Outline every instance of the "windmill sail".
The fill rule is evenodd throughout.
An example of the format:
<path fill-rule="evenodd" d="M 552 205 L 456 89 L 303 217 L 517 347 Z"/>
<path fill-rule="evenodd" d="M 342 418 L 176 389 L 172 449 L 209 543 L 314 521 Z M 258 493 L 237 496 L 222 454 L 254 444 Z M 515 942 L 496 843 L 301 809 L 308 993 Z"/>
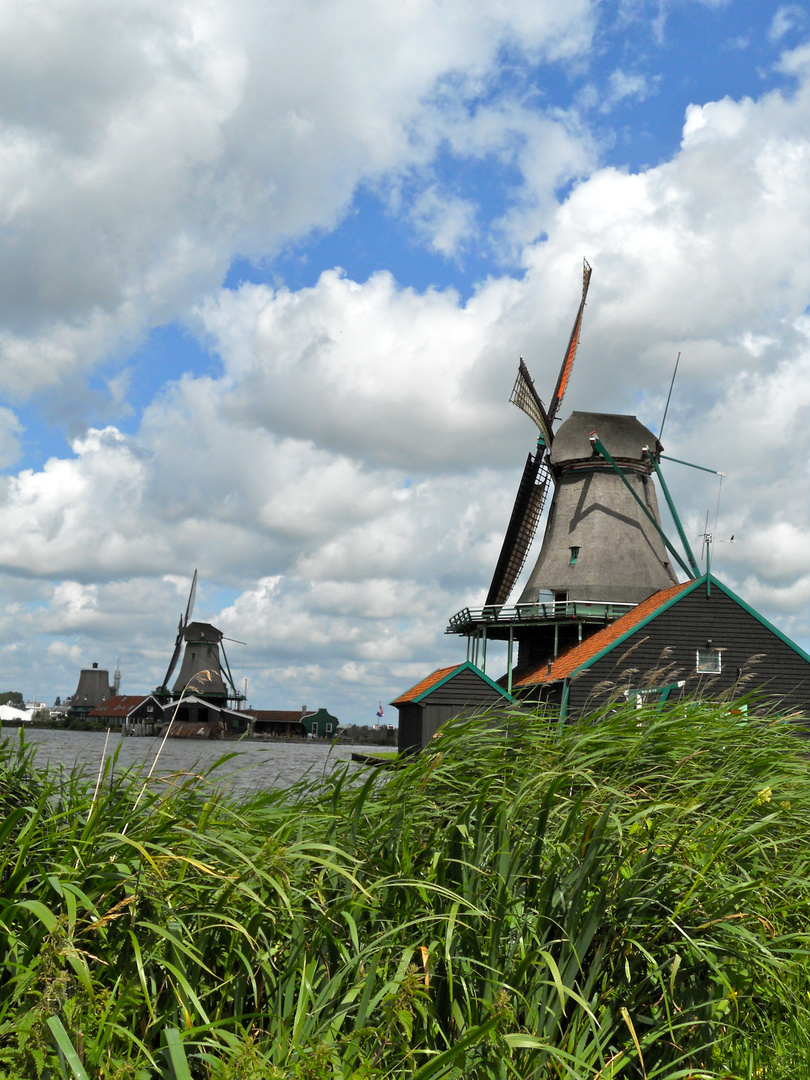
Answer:
<path fill-rule="evenodd" d="M 581 325 L 592 269 L 587 260 L 583 260 L 583 282 L 582 297 L 549 410 L 545 409 L 522 357 L 510 400 L 533 420 L 540 432 L 536 455 L 530 455 L 525 467 L 486 601 L 486 605 L 502 605 L 506 602 L 523 567 L 540 519 L 552 474 L 549 464 L 549 453 L 553 440 L 552 424 L 557 414 L 571 374 L 579 340 Z"/>
<path fill-rule="evenodd" d="M 528 457 L 519 486 L 512 513 L 486 600 L 486 605 L 501 605 L 505 603 L 523 567 L 541 515 L 548 487 L 549 473 L 543 448 L 538 448 L 537 453 Z"/>
<path fill-rule="evenodd" d="M 185 613 L 180 618 L 178 625 L 178 631 L 172 656 L 163 681 L 158 689 L 166 689 L 181 653 L 185 631 L 188 626 L 193 607 L 196 594 L 197 578 L 198 571 L 195 567 Z"/>
<path fill-rule="evenodd" d="M 533 381 L 521 356 L 519 363 L 519 370 L 509 400 L 525 413 L 535 423 L 539 430 L 546 446 L 550 446 L 552 439 L 551 427 L 548 416 L 541 400 L 535 389 Z"/>
<path fill-rule="evenodd" d="M 581 301 L 571 334 L 566 352 L 548 412 L 549 421 L 553 422 L 557 415 L 570 378 L 579 341 L 582 320 L 592 269 L 587 260 L 583 260 L 583 287 Z"/>
<path fill-rule="evenodd" d="M 196 594 L 198 570 L 195 568 L 183 623 L 184 626 L 188 626 L 193 610 Z"/>
<path fill-rule="evenodd" d="M 178 625 L 178 631 L 172 656 L 168 667 L 160 688 L 167 688 L 169 680 L 176 666 L 182 648 L 184 627 L 182 617 Z"/>

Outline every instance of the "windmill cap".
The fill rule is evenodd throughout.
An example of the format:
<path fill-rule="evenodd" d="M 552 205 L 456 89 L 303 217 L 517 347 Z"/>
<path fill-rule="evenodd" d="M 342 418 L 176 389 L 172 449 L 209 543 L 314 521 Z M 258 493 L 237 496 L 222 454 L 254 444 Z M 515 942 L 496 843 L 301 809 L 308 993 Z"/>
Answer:
<path fill-rule="evenodd" d="M 224 636 L 222 632 L 211 624 L 200 622 L 190 622 L 183 632 L 183 637 L 186 642 L 219 642 Z"/>
<path fill-rule="evenodd" d="M 590 438 L 595 435 L 615 460 L 633 462 L 649 468 L 649 461 L 643 452 L 647 447 L 657 456 L 663 449 L 656 436 L 634 416 L 628 415 L 575 411 L 561 426 L 554 437 L 551 453 L 551 463 L 558 467 L 578 462 L 592 461 L 595 453 Z"/>

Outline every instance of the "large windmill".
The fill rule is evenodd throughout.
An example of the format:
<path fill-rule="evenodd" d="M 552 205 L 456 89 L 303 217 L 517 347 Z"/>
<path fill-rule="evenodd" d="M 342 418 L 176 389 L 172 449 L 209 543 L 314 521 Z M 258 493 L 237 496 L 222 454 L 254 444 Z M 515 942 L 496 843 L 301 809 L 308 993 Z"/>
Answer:
<path fill-rule="evenodd" d="M 656 437 L 633 416 L 575 411 L 555 433 L 553 428 L 573 369 L 592 269 L 585 260 L 581 301 L 548 409 L 544 405 L 522 359 L 510 400 L 533 420 L 539 431 L 535 452 L 528 457 L 484 608 L 463 610 L 452 618 L 446 632 L 468 637 L 468 658 L 485 669 L 487 639 L 508 640 L 508 686 L 511 690 L 513 644 L 518 643 L 518 667 L 552 660 L 564 647 L 578 641 L 625 612 L 651 594 L 676 582 L 668 552 L 691 578 L 698 571 L 687 545 L 688 565 L 668 541 L 662 529 L 653 479 L 662 449 Z M 544 538 L 536 564 L 516 604 L 506 604 L 525 563 L 550 488 L 553 492 Z"/>
<path fill-rule="evenodd" d="M 202 699 L 223 705 L 230 701 L 240 702 L 244 698 L 235 687 L 223 644 L 224 634 L 210 623 L 190 622 L 196 594 L 197 572 L 195 568 L 185 612 L 180 617 L 174 649 L 164 679 L 155 692 L 162 699 L 179 698 L 187 691 Z M 184 655 L 179 673 L 170 691 L 169 684 L 182 650 Z"/>

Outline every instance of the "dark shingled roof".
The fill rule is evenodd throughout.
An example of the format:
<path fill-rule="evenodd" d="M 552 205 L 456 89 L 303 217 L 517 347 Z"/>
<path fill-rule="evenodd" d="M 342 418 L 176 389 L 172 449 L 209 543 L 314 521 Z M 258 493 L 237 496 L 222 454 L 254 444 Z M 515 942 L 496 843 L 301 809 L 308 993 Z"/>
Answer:
<path fill-rule="evenodd" d="M 643 448 L 647 446 L 656 453 L 662 449 L 654 434 L 641 423 L 635 416 L 616 414 L 583 412 L 575 411 L 562 425 L 554 437 L 551 453 L 551 462 L 556 466 L 575 461 L 594 460 L 595 454 L 589 440 L 590 433 L 594 431 L 613 458 L 619 461 L 641 461 Z"/>
<path fill-rule="evenodd" d="M 315 714 L 311 712 L 302 713 L 300 710 L 272 710 L 244 709 L 242 712 L 262 722 L 281 723 L 299 723 L 305 718 Z"/>
<path fill-rule="evenodd" d="M 106 699 L 92 709 L 88 715 L 92 717 L 118 717 L 125 718 L 138 706 L 147 700 L 150 695 L 120 695 Z"/>
<path fill-rule="evenodd" d="M 218 643 L 222 638 L 224 633 L 210 623 L 196 622 L 192 622 L 187 625 L 183 631 L 183 636 L 184 640 L 191 643 L 198 642 Z"/>
<path fill-rule="evenodd" d="M 571 676 L 575 671 L 616 641 L 679 594 L 694 585 L 694 579 L 653 594 L 625 615 L 559 656 L 552 662 L 550 672 L 547 663 L 536 666 L 512 680 L 512 690 L 521 688 L 556 682 Z"/>

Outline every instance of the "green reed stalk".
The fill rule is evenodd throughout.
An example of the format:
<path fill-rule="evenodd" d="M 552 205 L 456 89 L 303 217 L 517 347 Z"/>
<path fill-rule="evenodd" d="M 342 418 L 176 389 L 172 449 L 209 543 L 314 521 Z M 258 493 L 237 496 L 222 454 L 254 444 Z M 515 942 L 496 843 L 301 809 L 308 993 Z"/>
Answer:
<path fill-rule="evenodd" d="M 24 739 L 0 744 L 0 1077 L 142 1078 L 445 1078 L 769 1077 L 796 1076 L 810 1053 L 810 1001 L 806 992 L 810 941 L 810 786 L 804 744 L 790 725 L 713 708 L 680 706 L 664 711 L 627 709 L 602 713 L 558 733 L 553 718 L 515 712 L 448 724 L 427 750 L 393 773 L 337 771 L 330 777 L 237 800 L 216 785 L 216 773 L 166 783 L 116 771 L 115 758 L 104 761 L 104 783 L 38 768 Z"/>

